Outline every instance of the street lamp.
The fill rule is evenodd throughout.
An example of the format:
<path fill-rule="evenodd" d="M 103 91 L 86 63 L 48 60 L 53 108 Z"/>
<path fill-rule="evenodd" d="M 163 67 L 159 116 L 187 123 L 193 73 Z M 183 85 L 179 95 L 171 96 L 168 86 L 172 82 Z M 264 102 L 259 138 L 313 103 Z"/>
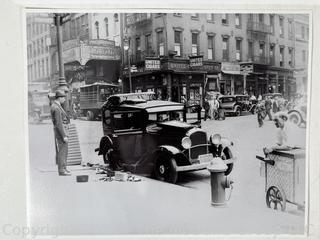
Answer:
<path fill-rule="evenodd" d="M 130 56 L 129 52 L 130 46 L 129 47 L 130 43 L 130 37 L 129 39 L 126 37 L 125 36 L 124 43 L 124 50 L 127 51 L 128 62 L 129 76 L 129 80 L 130 94 L 132 91 L 132 87 L 131 72 Z"/>

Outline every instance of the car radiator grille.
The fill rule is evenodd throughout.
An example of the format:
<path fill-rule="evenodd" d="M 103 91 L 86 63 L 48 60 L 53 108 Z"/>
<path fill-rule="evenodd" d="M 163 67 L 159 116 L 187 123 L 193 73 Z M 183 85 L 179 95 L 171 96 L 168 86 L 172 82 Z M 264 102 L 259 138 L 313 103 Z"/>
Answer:
<path fill-rule="evenodd" d="M 191 160 L 195 160 L 197 159 L 199 155 L 206 154 L 208 151 L 207 140 L 207 136 L 205 132 L 201 131 L 198 131 L 194 132 L 189 136 L 191 140 L 192 144 L 192 146 L 190 150 L 190 158 Z"/>

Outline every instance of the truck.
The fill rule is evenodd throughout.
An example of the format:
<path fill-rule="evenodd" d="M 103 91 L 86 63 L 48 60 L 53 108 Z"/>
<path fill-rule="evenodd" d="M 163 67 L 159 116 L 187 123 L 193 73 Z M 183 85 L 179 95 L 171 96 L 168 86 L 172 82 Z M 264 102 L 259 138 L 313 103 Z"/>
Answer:
<path fill-rule="evenodd" d="M 119 93 L 120 93 L 120 89 L 119 85 L 109 83 L 101 82 L 97 82 L 89 85 L 85 85 L 80 87 L 80 111 L 85 115 L 87 120 L 91 121 L 101 116 L 100 111 L 102 104 L 107 100 L 109 96 Z"/>

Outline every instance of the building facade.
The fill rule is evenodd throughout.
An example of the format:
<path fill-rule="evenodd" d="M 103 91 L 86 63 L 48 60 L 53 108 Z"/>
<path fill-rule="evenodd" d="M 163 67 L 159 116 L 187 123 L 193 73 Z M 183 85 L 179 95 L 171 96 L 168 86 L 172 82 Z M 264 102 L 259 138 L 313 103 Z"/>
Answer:
<path fill-rule="evenodd" d="M 30 14 L 27 14 L 26 20 L 27 34 L 27 62 L 28 76 L 29 88 L 33 91 L 38 89 L 41 90 L 48 89 L 49 87 L 51 70 L 50 69 L 51 64 L 49 51 L 50 39 L 50 30 L 51 20 L 48 16 L 48 14 L 40 13 L 34 13 Z"/>
<path fill-rule="evenodd" d="M 98 82 L 118 83 L 121 60 L 120 53 L 120 27 L 117 13 L 73 13 L 69 15 L 69 20 L 62 24 L 62 56 L 64 64 L 66 81 L 72 91 L 77 91 L 83 85 Z M 51 75 L 51 81 L 52 89 L 58 88 L 59 70 L 56 34 L 56 27 L 51 27 L 51 35 L 52 43 L 50 47 L 51 63 L 52 74 Z"/>
<path fill-rule="evenodd" d="M 294 76 L 296 83 L 297 93 L 306 94 L 308 90 L 308 59 L 309 53 L 308 55 L 309 43 L 309 20 L 308 15 L 300 14 L 302 15 L 295 15 L 294 19 L 295 27 L 295 69 Z"/>
<path fill-rule="evenodd" d="M 128 42 L 129 48 L 126 52 L 124 65 L 128 66 L 130 57 L 131 75 L 126 67 L 124 72 L 125 86 L 127 90 L 131 79 L 133 91 L 155 91 L 161 98 L 179 101 L 181 96 L 185 95 L 189 102 L 201 102 L 207 91 L 219 91 L 223 94 L 240 94 L 244 93 L 253 94 L 257 96 L 268 92 L 281 92 L 287 97 L 295 92 L 295 81 L 293 74 L 295 67 L 294 15 L 286 14 L 232 14 L 166 13 L 131 13 L 124 15 L 125 28 L 124 35 Z"/>

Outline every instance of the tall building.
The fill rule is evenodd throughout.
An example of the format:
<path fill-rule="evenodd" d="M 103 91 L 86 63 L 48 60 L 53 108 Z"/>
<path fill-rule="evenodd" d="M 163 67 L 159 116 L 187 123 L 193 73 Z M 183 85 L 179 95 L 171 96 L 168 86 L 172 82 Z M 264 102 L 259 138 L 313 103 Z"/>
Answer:
<path fill-rule="evenodd" d="M 80 85 L 91 84 L 95 82 L 101 82 L 118 83 L 121 60 L 120 53 L 120 30 L 119 15 L 116 13 L 72 13 L 68 16 L 69 20 L 62 24 L 62 37 L 63 43 L 62 52 L 62 56 L 65 68 L 65 77 L 70 89 L 79 89 Z M 52 44 L 50 47 L 50 52 L 52 64 L 51 66 L 52 72 L 51 78 L 52 82 L 52 90 L 58 86 L 59 72 L 56 33 L 56 27 L 51 27 L 51 34 Z"/>
<path fill-rule="evenodd" d="M 308 15 L 301 14 L 299 15 L 295 15 L 294 19 L 295 29 L 295 69 L 294 76 L 296 83 L 297 93 L 303 94 L 307 93 L 308 86 L 307 82 L 308 78 L 308 65 L 309 33 L 309 20 Z"/>
<path fill-rule="evenodd" d="M 130 57 L 131 75 L 126 67 L 124 72 L 125 86 L 127 90 L 131 80 L 133 91 L 154 91 L 162 98 L 169 98 L 174 101 L 179 101 L 182 94 L 191 102 L 201 102 L 206 92 L 211 91 L 219 91 L 224 94 L 236 94 L 245 93 L 258 95 L 270 92 L 280 92 L 287 96 L 291 95 L 295 91 L 293 73 L 295 62 L 294 15 L 288 14 L 244 14 L 164 13 L 126 13 L 124 17 L 124 37 L 129 49 L 125 53 L 124 64 L 128 67 Z"/>
<path fill-rule="evenodd" d="M 49 52 L 50 36 L 50 25 L 52 22 L 48 15 L 44 13 L 28 13 L 26 18 L 27 30 L 27 62 L 28 74 L 29 90 L 43 90 L 49 88 L 50 76 L 50 56 Z"/>

